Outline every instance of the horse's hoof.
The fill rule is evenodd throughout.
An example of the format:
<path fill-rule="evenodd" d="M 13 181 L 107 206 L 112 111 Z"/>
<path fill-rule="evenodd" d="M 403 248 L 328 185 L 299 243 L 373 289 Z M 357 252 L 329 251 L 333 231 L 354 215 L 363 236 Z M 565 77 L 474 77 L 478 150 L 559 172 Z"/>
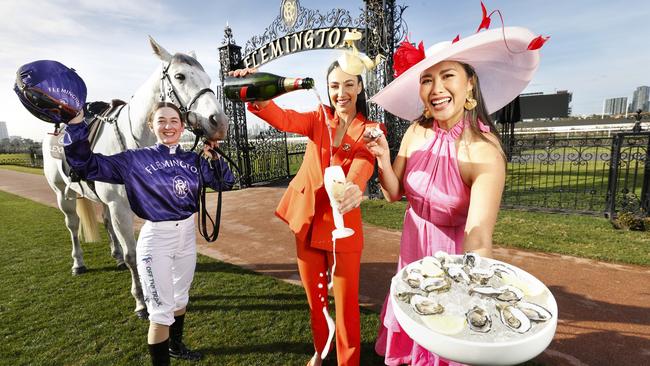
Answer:
<path fill-rule="evenodd" d="M 117 265 L 117 270 L 122 271 L 127 270 L 128 268 L 126 264 L 124 263 L 119 263 L 121 264 Z"/>
<path fill-rule="evenodd" d="M 146 309 L 143 309 L 136 311 L 136 316 L 141 320 L 148 320 L 149 314 L 147 310 Z"/>
<path fill-rule="evenodd" d="M 87 272 L 87 267 L 83 266 L 80 267 L 72 268 L 72 275 L 74 275 L 74 276 L 83 274 Z"/>

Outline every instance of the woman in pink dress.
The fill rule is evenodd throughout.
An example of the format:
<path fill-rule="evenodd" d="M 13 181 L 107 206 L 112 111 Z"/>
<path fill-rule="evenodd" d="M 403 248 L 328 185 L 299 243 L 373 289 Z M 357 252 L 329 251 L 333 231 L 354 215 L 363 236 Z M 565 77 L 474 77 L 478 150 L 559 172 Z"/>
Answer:
<path fill-rule="evenodd" d="M 398 154 L 391 166 L 387 141 L 383 136 L 373 139 L 367 134 L 367 147 L 378 157 L 379 177 L 385 198 L 390 202 L 406 197 L 408 204 L 405 215 L 397 270 L 410 263 L 441 250 L 451 254 L 474 252 L 486 257 L 492 256 L 492 237 L 505 181 L 506 164 L 496 129 L 489 116 L 515 98 L 531 80 L 539 61 L 538 49 L 545 40 L 522 28 L 504 28 L 481 32 L 460 41 L 438 43 L 425 52 L 421 42 L 417 49 L 405 41 L 395 55 L 396 79 L 371 99 L 392 114 L 414 122 L 404 134 Z M 382 310 L 380 329 L 375 348 L 378 353 L 384 356 L 386 365 L 454 365 L 414 343 L 399 325 L 387 297 Z"/>

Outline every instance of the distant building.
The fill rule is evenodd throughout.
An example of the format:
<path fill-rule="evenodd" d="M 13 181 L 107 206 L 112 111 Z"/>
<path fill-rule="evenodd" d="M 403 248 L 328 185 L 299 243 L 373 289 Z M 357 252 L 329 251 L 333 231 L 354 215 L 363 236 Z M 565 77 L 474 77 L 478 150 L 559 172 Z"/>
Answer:
<path fill-rule="evenodd" d="M 648 102 L 650 98 L 650 86 L 638 86 L 633 95 L 632 102 L 630 106 L 630 112 L 634 112 L 640 109 L 645 112 L 648 112 Z"/>
<path fill-rule="evenodd" d="M 608 115 L 618 115 L 625 114 L 627 110 L 627 97 L 619 97 L 613 98 L 605 99 L 603 114 Z"/>
<path fill-rule="evenodd" d="M 572 99 L 572 93 L 565 90 L 561 90 L 553 94 L 533 93 L 521 94 L 519 99 L 520 103 L 521 116 L 522 120 L 527 119 L 538 119 L 543 118 L 547 119 L 558 118 L 565 118 L 570 115 L 571 109 L 569 105 Z"/>
<path fill-rule="evenodd" d="M 6 122 L 0 121 L 0 140 L 3 139 L 7 138 L 9 137 L 8 132 L 6 125 Z"/>

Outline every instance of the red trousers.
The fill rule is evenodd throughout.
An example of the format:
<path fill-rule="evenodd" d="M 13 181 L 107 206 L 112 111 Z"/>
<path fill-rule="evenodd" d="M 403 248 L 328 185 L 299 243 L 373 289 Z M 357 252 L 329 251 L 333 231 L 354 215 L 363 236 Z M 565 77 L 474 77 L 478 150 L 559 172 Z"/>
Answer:
<path fill-rule="evenodd" d="M 336 346 L 338 365 L 358 366 L 360 362 L 360 313 L 358 300 L 359 286 L 359 276 L 361 252 L 336 252 L 336 267 L 334 271 L 334 279 L 333 292 L 335 304 Z M 302 283 L 306 293 L 310 311 L 313 341 L 316 352 L 322 352 L 326 344 L 329 332 L 323 308 L 327 306 L 328 298 L 327 281 L 327 271 L 331 269 L 334 260 L 332 252 L 313 248 L 309 244 L 309 236 L 304 242 L 296 237 L 297 261 Z"/>

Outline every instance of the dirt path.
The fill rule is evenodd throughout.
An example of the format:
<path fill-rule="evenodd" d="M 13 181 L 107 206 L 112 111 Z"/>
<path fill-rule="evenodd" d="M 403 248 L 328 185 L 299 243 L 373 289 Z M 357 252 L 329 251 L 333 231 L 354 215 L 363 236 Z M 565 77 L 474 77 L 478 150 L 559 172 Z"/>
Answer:
<path fill-rule="evenodd" d="M 539 362 L 548 365 L 650 365 L 650 268 L 636 266 L 612 264 L 562 255 L 533 252 L 496 247 L 495 258 L 515 265 L 534 275 L 545 283 L 554 295 L 558 303 L 560 317 L 555 338 L 547 350 L 535 359 Z M 199 253 L 298 284 L 299 277 L 297 272 L 293 237 L 286 225 L 273 215 L 274 209 L 285 187 L 260 187 L 224 193 L 221 233 L 217 242 L 208 244 L 199 237 Z M 360 300 L 364 305 L 378 310 L 383 302 L 391 278 L 395 271 L 400 237 L 399 232 L 366 225 L 364 231 L 366 243 L 362 259 Z M 50 190 L 43 176 L 0 169 L 0 190 L 16 194 L 50 206 L 56 206 L 54 193 Z M 213 205 L 216 198 L 209 196 L 209 200 Z"/>

